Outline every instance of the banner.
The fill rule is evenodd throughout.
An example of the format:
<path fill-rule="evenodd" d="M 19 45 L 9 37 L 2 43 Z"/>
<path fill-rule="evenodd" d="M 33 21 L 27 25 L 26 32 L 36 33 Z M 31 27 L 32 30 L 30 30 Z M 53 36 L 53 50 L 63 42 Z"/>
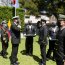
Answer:
<path fill-rule="evenodd" d="M 9 30 L 11 26 L 11 22 L 9 18 L 8 25 Z"/>

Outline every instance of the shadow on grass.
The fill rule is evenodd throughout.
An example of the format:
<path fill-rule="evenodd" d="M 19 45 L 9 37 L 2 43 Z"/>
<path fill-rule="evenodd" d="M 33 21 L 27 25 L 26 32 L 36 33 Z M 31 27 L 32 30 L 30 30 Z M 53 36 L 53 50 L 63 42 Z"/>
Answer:
<path fill-rule="evenodd" d="M 34 60 L 39 63 L 40 61 L 41 63 L 41 59 L 37 56 L 35 55 L 31 55 L 31 58 L 32 56 Z M 22 50 L 20 53 L 23 55 L 26 55 L 26 50 Z M 30 56 L 30 55 L 29 54 L 29 56 Z"/>
<path fill-rule="evenodd" d="M 34 55 L 32 56 L 35 61 L 40 62 L 41 60 L 38 56 Z"/>

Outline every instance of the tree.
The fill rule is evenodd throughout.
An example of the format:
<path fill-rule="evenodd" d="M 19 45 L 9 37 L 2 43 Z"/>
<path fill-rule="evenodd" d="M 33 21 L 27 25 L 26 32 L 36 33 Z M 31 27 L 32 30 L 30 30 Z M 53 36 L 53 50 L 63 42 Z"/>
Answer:
<path fill-rule="evenodd" d="M 19 0 L 19 3 L 22 5 L 20 7 L 27 9 L 26 15 L 27 14 L 34 14 L 34 15 L 38 14 L 38 9 L 36 4 L 31 0 Z"/>
<path fill-rule="evenodd" d="M 45 10 L 52 14 L 54 14 L 56 16 L 60 13 L 61 13 L 65 14 L 65 1 L 63 0 L 19 0 L 22 5 L 20 6 L 27 9 L 28 9 L 28 13 L 32 14 L 30 13 L 34 14 L 38 12 L 38 14 L 41 10 Z"/>

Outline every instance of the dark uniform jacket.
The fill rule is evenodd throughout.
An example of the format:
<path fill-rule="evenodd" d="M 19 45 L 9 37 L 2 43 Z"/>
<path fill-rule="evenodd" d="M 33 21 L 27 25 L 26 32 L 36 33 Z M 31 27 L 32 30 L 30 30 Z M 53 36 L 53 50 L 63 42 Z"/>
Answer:
<path fill-rule="evenodd" d="M 57 41 L 55 51 L 56 49 L 56 55 L 55 56 L 56 60 L 63 60 L 64 59 L 65 49 L 65 28 L 63 28 L 63 29 L 58 31 L 57 36 Z"/>
<path fill-rule="evenodd" d="M 24 32 L 26 35 L 27 36 L 35 36 L 36 30 L 35 26 L 32 25 L 27 25 L 25 28 Z M 30 27 L 31 26 L 31 29 Z"/>
<path fill-rule="evenodd" d="M 8 33 L 4 32 L 6 31 L 1 30 L 1 42 L 6 43 L 6 45 L 9 41 Z"/>
<path fill-rule="evenodd" d="M 47 44 L 47 40 L 48 30 L 46 25 L 42 26 L 44 27 L 40 27 L 39 32 L 39 43 L 42 43 Z"/>
<path fill-rule="evenodd" d="M 50 27 L 49 30 L 49 40 L 56 40 L 56 36 L 58 29 L 58 27 L 56 26 L 54 27 Z"/>
<path fill-rule="evenodd" d="M 6 43 L 10 42 L 9 41 L 8 32 L 8 28 L 7 24 L 3 25 L 2 24 L 1 33 L 1 42 Z M 6 25 L 6 26 L 5 27 L 5 25 Z"/>
<path fill-rule="evenodd" d="M 11 26 L 11 40 L 12 44 L 19 44 L 20 42 L 20 28 L 18 26 L 18 24 L 17 26 L 14 22 Z"/>

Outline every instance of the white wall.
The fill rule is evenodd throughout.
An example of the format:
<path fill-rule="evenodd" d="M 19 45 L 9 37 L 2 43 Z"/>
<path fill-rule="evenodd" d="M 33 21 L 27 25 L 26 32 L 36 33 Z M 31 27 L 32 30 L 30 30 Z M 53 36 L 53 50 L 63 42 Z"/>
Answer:
<path fill-rule="evenodd" d="M 28 18 L 26 18 L 24 17 L 24 22 L 27 23 L 28 23 L 28 20 L 32 20 L 32 23 L 36 23 L 41 20 L 42 17 L 43 19 L 48 21 L 49 23 L 49 18 L 46 16 L 40 15 L 40 17 L 36 18 L 35 16 L 31 15 L 24 15 L 27 16 L 28 16 L 30 17 Z"/>
<path fill-rule="evenodd" d="M 36 18 L 35 16 L 30 15 L 30 17 L 29 18 L 25 18 L 24 16 L 24 22 L 27 23 L 28 23 L 28 20 L 32 20 L 32 23 L 37 23 L 38 20 L 40 20 L 40 18 Z"/>

